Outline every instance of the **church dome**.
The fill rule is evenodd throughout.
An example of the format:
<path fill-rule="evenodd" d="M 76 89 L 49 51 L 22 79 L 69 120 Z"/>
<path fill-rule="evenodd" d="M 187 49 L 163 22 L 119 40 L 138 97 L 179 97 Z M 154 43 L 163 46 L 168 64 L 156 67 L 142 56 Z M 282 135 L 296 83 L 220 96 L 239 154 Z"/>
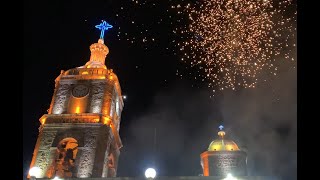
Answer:
<path fill-rule="evenodd" d="M 224 138 L 226 132 L 222 131 L 223 126 L 220 126 L 220 131 L 218 132 L 219 138 L 215 140 L 213 140 L 210 144 L 208 148 L 208 151 L 238 151 L 240 150 L 238 146 L 234 141 L 230 140 Z"/>

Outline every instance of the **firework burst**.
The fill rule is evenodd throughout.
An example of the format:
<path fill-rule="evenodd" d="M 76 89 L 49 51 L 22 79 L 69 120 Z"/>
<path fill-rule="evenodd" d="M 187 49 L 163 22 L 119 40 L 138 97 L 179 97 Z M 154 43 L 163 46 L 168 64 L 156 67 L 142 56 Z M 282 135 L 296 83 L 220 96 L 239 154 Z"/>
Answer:
<path fill-rule="evenodd" d="M 285 49 L 290 49 L 288 43 L 294 36 L 295 29 L 294 25 L 296 12 L 286 17 L 289 13 L 287 11 L 288 7 L 293 4 L 291 0 L 276 2 L 265 0 L 202 0 L 194 4 L 190 4 L 172 6 L 181 15 L 188 18 L 188 25 L 174 29 L 174 33 L 182 37 L 182 41 L 177 44 L 182 53 L 182 61 L 203 71 L 203 79 L 206 79 L 209 87 L 220 90 L 231 88 L 232 89 L 239 87 L 255 87 L 258 81 L 258 74 L 265 69 L 270 73 L 276 75 L 277 67 L 276 59 L 288 59 L 293 60 L 290 56 L 290 50 L 285 53 Z M 290 46 L 296 46 L 293 42 Z"/>

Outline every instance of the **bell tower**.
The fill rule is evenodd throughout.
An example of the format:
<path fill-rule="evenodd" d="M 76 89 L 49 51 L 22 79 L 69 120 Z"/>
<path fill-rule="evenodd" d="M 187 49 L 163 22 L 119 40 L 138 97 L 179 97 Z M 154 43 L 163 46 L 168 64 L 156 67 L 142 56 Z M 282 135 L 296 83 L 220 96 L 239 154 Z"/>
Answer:
<path fill-rule="evenodd" d="M 48 113 L 43 115 L 40 119 L 40 125 L 38 138 L 36 143 L 30 168 L 33 172 L 28 175 L 38 178 L 52 178 L 56 177 L 63 178 L 73 177 L 77 178 L 96 177 L 116 177 L 118 159 L 122 145 L 119 133 L 121 114 L 124 104 L 120 84 L 116 75 L 112 69 L 108 69 L 105 64 L 105 59 L 109 51 L 108 47 L 104 44 L 104 31 L 113 27 L 104 21 L 95 27 L 101 30 L 99 41 L 90 46 L 91 55 L 89 60 L 85 65 L 64 71 L 62 70 L 60 74 L 55 80 L 55 87 Z"/>

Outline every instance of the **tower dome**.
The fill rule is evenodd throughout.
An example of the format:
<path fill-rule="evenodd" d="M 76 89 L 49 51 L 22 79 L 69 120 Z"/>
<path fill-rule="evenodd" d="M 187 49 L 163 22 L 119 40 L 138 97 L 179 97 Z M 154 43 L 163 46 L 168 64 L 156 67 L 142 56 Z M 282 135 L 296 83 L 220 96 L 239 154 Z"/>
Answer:
<path fill-rule="evenodd" d="M 212 141 L 209 145 L 208 150 L 200 154 L 201 160 L 201 165 L 203 169 L 203 176 L 225 176 L 229 173 L 239 176 L 247 176 L 246 166 L 247 158 L 246 152 L 242 151 L 234 141 L 225 138 L 226 133 L 222 130 L 223 126 L 219 126 L 220 130 L 218 133 L 218 138 Z"/>
<path fill-rule="evenodd" d="M 208 151 L 238 151 L 240 150 L 238 146 L 234 141 L 227 139 L 224 138 L 226 132 L 222 131 L 223 126 L 220 126 L 220 131 L 218 133 L 219 138 L 215 140 L 213 140 L 210 144 L 208 148 Z"/>

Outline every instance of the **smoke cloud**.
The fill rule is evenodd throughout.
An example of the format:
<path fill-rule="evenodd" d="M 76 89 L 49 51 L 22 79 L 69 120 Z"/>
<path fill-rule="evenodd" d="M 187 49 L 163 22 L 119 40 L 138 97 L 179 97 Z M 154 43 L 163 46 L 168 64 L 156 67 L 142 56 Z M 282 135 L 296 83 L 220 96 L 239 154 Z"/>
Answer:
<path fill-rule="evenodd" d="M 177 82 L 166 91 L 159 92 L 154 98 L 153 102 L 145 108 L 144 113 L 130 119 L 131 124 L 125 124 L 125 114 L 122 119 L 124 126 L 122 131 L 126 134 L 121 134 L 124 146 L 121 150 L 118 172 L 118 176 L 143 176 L 145 169 L 151 166 L 156 168 L 160 176 L 196 176 L 203 173 L 200 163 L 200 154 L 206 150 L 211 141 L 217 138 L 218 126 L 223 123 L 228 138 L 234 140 L 242 150 L 248 151 L 248 174 L 258 176 L 279 176 L 285 179 L 296 179 L 297 159 L 297 108 L 296 69 L 282 67 L 282 73 L 253 89 L 244 89 L 237 91 L 225 91 L 214 99 L 209 99 L 210 93 L 207 89 L 190 88 L 190 85 L 181 81 Z M 126 109 L 131 107 L 125 107 L 124 114 Z"/>

